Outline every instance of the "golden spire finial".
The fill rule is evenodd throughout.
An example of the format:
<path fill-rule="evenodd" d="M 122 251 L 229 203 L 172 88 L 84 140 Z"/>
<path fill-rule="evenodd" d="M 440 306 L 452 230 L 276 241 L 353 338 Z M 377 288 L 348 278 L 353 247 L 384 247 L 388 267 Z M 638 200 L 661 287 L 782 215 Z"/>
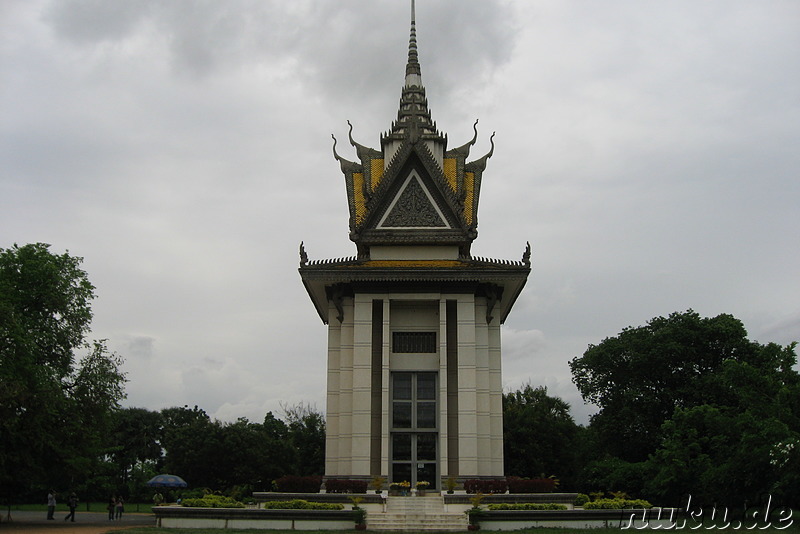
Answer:
<path fill-rule="evenodd" d="M 415 24 L 415 1 L 411 0 L 411 25 L 409 45 L 408 60 L 406 71 L 406 86 L 421 86 L 421 69 L 418 59 Z"/>

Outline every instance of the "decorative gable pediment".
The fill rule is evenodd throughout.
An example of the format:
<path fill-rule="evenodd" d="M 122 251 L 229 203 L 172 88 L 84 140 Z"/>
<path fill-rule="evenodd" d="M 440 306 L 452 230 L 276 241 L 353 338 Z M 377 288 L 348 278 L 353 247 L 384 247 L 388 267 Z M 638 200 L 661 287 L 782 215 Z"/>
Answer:
<path fill-rule="evenodd" d="M 441 169 L 423 143 L 404 143 L 386 169 L 379 185 L 371 194 L 369 201 L 365 203 L 365 215 L 356 231 L 351 234 L 351 239 L 361 246 L 381 245 L 442 244 L 465 246 L 474 238 L 462 215 L 463 211 L 458 199 L 448 185 Z"/>
<path fill-rule="evenodd" d="M 428 188 L 423 184 L 420 177 L 416 171 L 412 171 L 401 186 L 398 193 L 389 205 L 383 217 L 377 224 L 377 229 L 425 229 L 440 228 L 449 229 L 450 227 Z"/>

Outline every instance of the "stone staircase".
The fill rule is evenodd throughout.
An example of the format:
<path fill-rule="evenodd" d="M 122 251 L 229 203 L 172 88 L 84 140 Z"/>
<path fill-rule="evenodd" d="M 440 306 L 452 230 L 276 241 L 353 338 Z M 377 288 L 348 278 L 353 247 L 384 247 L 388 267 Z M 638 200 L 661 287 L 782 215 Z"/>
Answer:
<path fill-rule="evenodd" d="M 436 532 L 444 532 L 467 531 L 468 521 L 466 515 L 462 513 L 445 513 L 443 499 L 440 494 L 421 496 L 387 497 L 386 512 L 368 512 L 366 518 L 367 529 L 378 531 Z"/>

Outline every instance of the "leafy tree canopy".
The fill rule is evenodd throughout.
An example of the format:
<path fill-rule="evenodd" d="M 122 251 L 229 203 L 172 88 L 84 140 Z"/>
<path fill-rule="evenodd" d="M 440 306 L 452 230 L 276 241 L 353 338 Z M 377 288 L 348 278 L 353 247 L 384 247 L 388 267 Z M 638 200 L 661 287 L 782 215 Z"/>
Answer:
<path fill-rule="evenodd" d="M 654 451 L 662 439 L 661 425 L 672 416 L 676 408 L 688 408 L 705 404 L 732 404 L 739 394 L 731 381 L 736 379 L 723 373 L 724 369 L 742 364 L 762 374 L 765 381 L 795 380 L 796 374 L 792 369 L 796 359 L 792 350 L 784 350 L 772 344 L 762 345 L 748 340 L 745 328 L 738 319 L 726 314 L 711 318 L 702 318 L 695 311 L 690 311 L 652 319 L 646 326 L 625 328 L 618 336 L 605 339 L 599 345 L 590 345 L 584 355 L 569 362 L 574 382 L 586 401 L 598 405 L 601 411 L 592 418 L 592 424 L 599 432 L 608 451 L 624 460 L 641 461 Z M 737 373 L 730 368 L 728 375 Z"/>
<path fill-rule="evenodd" d="M 795 344 L 784 347 L 771 343 L 764 345 L 749 340 L 742 322 L 727 314 L 705 319 L 691 310 L 653 319 L 645 326 L 625 329 L 617 337 L 607 338 L 570 362 L 574 380 L 585 399 L 601 407 L 590 424 L 591 435 L 596 436 L 598 461 L 586 466 L 587 479 L 606 486 L 597 489 L 637 490 L 676 506 L 681 495 L 691 494 L 710 502 L 751 502 L 761 494 L 772 493 L 785 499 L 784 504 L 795 504 L 800 490 L 800 474 L 777 467 L 800 464 L 800 418 L 800 376 L 796 370 Z M 628 488 L 611 487 L 627 481 Z"/>
<path fill-rule="evenodd" d="M 0 485 L 11 493 L 19 493 L 36 484 L 59 486 L 70 484 L 86 470 L 100 453 L 102 438 L 107 432 L 111 414 L 124 396 L 125 375 L 121 370 L 122 359 L 107 351 L 104 342 L 89 342 L 87 338 L 92 317 L 91 303 L 95 289 L 81 268 L 82 258 L 50 252 L 49 245 L 37 243 L 0 250 Z"/>
<path fill-rule="evenodd" d="M 579 450 L 577 443 L 581 429 L 574 421 L 570 413 L 570 406 L 560 398 L 549 396 L 546 387 L 541 386 L 533 388 L 529 383 L 519 390 L 503 394 L 504 457 L 506 475 L 534 478 L 532 477 L 555 475 L 568 485 L 576 473 Z"/>

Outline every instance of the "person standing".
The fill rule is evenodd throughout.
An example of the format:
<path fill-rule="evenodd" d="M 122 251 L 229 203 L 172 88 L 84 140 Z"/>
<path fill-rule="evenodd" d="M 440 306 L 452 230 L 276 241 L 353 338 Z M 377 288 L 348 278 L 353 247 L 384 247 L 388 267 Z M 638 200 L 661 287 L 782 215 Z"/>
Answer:
<path fill-rule="evenodd" d="M 124 502 L 122 496 L 119 496 L 116 502 L 116 518 L 117 520 L 121 520 L 124 510 Z"/>
<path fill-rule="evenodd" d="M 72 492 L 68 500 L 69 513 L 64 519 L 66 522 L 69 518 L 73 523 L 75 520 L 75 513 L 78 503 L 78 499 L 76 493 Z"/>
<path fill-rule="evenodd" d="M 109 520 L 113 520 L 115 515 L 115 511 L 116 501 L 115 497 L 112 495 L 107 505 L 108 514 L 108 518 Z"/>
<path fill-rule="evenodd" d="M 47 496 L 47 520 L 54 520 L 54 515 L 56 504 L 56 492 L 51 489 Z"/>

